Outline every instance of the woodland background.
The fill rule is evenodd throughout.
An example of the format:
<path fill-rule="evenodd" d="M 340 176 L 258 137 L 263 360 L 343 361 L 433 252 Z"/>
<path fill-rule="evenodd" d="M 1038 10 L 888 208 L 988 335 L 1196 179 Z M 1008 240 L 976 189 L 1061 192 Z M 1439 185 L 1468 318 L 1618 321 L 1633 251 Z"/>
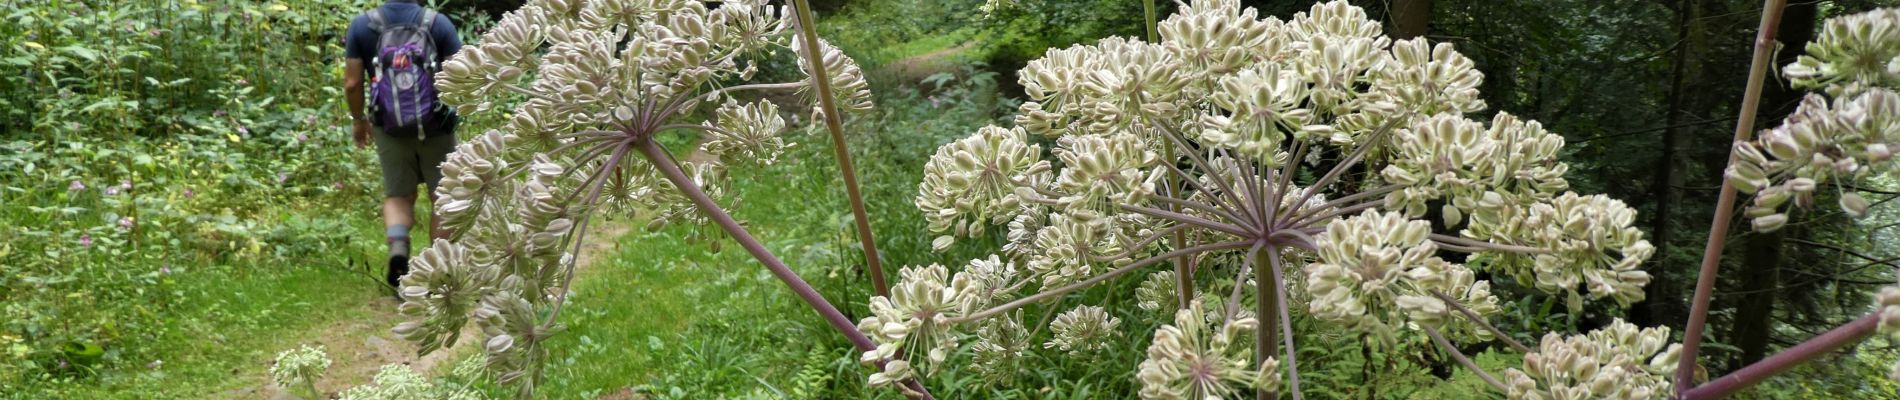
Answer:
<path fill-rule="evenodd" d="M 270 355 L 301 343 L 324 343 L 345 364 L 393 358 L 388 295 L 377 287 L 374 159 L 349 145 L 341 99 L 341 31 L 348 18 L 373 3 L 359 0 L 239 1 L 200 0 L 134 1 L 0 0 L 0 244 L 0 398 L 267 398 Z M 1484 99 L 1492 108 L 1542 122 L 1570 142 L 1571 183 L 1579 192 L 1608 194 L 1640 209 L 1641 224 L 1660 251 L 1650 264 L 1649 300 L 1626 311 L 1594 308 L 1575 316 L 1552 311 L 1549 299 L 1530 297 L 1506 308 L 1524 322 L 1505 331 L 1588 330 L 1614 318 L 1681 331 L 1728 150 L 1761 4 L 1750 0 L 1356 0 L 1393 35 L 1453 43 L 1485 73 Z M 814 346 L 807 338 L 830 332 L 744 255 L 718 251 L 718 232 L 678 226 L 650 232 L 623 220 L 577 283 L 571 332 L 556 339 L 545 396 L 552 398 L 857 398 L 895 394 L 863 391 L 864 370 L 842 338 Z M 975 255 L 932 253 L 922 220 L 910 203 L 925 159 L 940 144 L 1007 117 L 1021 98 L 1014 71 L 1046 50 L 1112 35 L 1144 35 L 1142 2 L 1125 0 L 1018 0 L 985 14 L 983 0 L 815 0 L 823 35 L 864 65 L 881 108 L 848 124 L 887 265 L 929 264 Z M 1850 220 L 1831 207 L 1816 207 L 1801 222 L 1772 233 L 1731 232 L 1704 351 L 1712 377 L 1868 312 L 1872 292 L 1900 270 L 1900 213 L 1879 206 L 1869 219 Z M 822 135 L 798 130 L 793 161 L 734 178 L 742 195 L 735 212 L 855 318 L 864 314 L 866 292 L 848 212 L 844 212 Z M 1483 390 L 1453 366 L 1432 366 L 1396 376 L 1365 376 L 1360 367 L 1381 359 L 1351 346 L 1319 343 L 1300 358 L 1320 361 L 1308 387 L 1341 398 L 1432 398 L 1473 396 Z M 1877 338 L 1743 395 L 1767 398 L 1898 398 L 1887 368 L 1900 352 Z M 1119 348 L 1099 363 L 1049 360 L 1016 384 L 994 389 L 950 372 L 943 397 L 1085 398 L 1132 392 L 1132 370 L 1099 370 L 1090 365 L 1133 365 L 1141 350 Z M 1777 66 L 1793 62 L 1826 18 L 1900 3 L 1891 0 L 1792 1 L 1778 33 Z M 438 1 L 470 40 L 519 0 Z M 1803 94 L 1777 80 L 1768 84 L 1759 119 L 1763 129 L 1792 111 Z M 1310 1 L 1244 1 L 1267 16 L 1286 19 Z M 1854 189 L 1880 204 L 1900 196 L 1900 182 L 1879 181 Z M 374 367 L 325 380 L 318 386 L 331 393 L 360 382 Z M 450 353 L 435 375 L 452 381 L 449 365 L 474 353 Z M 499 122 L 471 117 L 465 136 Z M 696 238 L 701 245 L 684 247 L 659 237 Z M 1516 361 L 1485 352 L 1487 367 Z"/>

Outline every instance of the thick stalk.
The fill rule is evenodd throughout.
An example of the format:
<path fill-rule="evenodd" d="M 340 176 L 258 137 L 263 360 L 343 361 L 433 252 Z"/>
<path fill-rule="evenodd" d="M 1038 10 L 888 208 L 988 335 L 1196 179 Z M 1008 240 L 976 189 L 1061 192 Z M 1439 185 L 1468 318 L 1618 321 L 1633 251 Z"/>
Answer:
<path fill-rule="evenodd" d="M 1289 305 L 1285 288 L 1284 266 L 1281 260 L 1278 246 L 1269 246 L 1266 250 L 1270 262 L 1267 266 L 1271 272 L 1272 282 L 1271 287 L 1275 288 L 1274 292 L 1280 332 L 1284 346 L 1285 364 L 1288 369 L 1287 375 L 1293 399 L 1298 400 L 1303 398 L 1296 348 L 1291 324 Z"/>
<path fill-rule="evenodd" d="M 784 283 L 802 300 L 824 318 L 831 327 L 845 336 L 860 351 L 871 351 L 877 346 L 866 336 L 857 330 L 856 326 L 838 309 L 821 296 L 813 287 L 799 276 L 727 213 L 690 178 L 680 168 L 658 143 L 648 140 L 635 145 L 644 157 L 656 167 L 666 179 L 677 187 L 702 212 L 725 231 L 749 253 L 768 268 L 773 275 Z M 931 396 L 921 385 L 912 380 L 905 384 L 928 400 Z"/>
<path fill-rule="evenodd" d="M 1721 187 L 1701 265 L 1675 379 L 1675 386 L 1680 394 L 1686 393 L 1693 387 L 1699 347 L 1703 338 L 1711 297 L 1735 204 L 1737 192 L 1730 180 L 1724 179 Z M 1766 0 L 1757 36 L 1748 81 L 1733 136 L 1736 142 L 1749 140 L 1752 136 L 1754 121 L 1762 93 L 1768 65 L 1775 46 L 1775 31 L 1787 0 Z M 1730 166 L 1736 162 L 1737 157 L 1731 149 Z"/>
<path fill-rule="evenodd" d="M 1177 287 L 1177 309 L 1186 309 L 1194 297 L 1192 269 L 1189 263 L 1189 256 L 1184 255 L 1173 260 L 1173 264 Z M 1177 185 L 1173 179 L 1162 179 L 1165 200 L 1176 200 L 1174 197 L 1185 198 L 1178 193 L 1184 189 L 1184 185 Z M 1155 40 L 1154 10 L 1153 0 L 1146 0 L 1148 35 L 1151 42 Z M 1171 247 L 1177 249 L 1185 247 L 1186 239 L 1186 232 L 1177 230 L 1171 236 Z M 1176 159 L 1174 155 L 1174 145 L 1163 145 L 1163 162 L 1172 165 Z M 1181 205 L 1172 201 L 1167 203 L 1167 210 L 1173 212 L 1182 212 Z"/>
<path fill-rule="evenodd" d="M 1256 288 L 1255 315 L 1259 322 L 1254 353 L 1254 367 L 1260 367 L 1269 356 L 1277 353 L 1280 333 L 1280 321 L 1274 311 L 1278 308 L 1278 287 L 1272 284 L 1265 270 L 1274 268 L 1267 258 L 1274 248 L 1268 247 L 1263 250 L 1258 250 L 1248 255 L 1256 259 L 1254 264 L 1260 266 L 1253 271 Z M 1277 398 L 1277 392 L 1262 390 L 1256 392 L 1256 399 L 1261 400 L 1269 400 Z M 1295 396 L 1299 395 L 1298 389 L 1293 389 Z"/>
<path fill-rule="evenodd" d="M 1859 341 L 1874 333 L 1880 322 L 1879 313 L 1865 316 L 1769 357 L 1699 386 L 1680 392 L 1680 400 L 1718 399 L 1750 387 L 1794 367 Z"/>
<path fill-rule="evenodd" d="M 875 294 L 879 296 L 889 296 L 889 288 L 885 279 L 875 241 L 843 132 L 841 117 L 835 105 L 829 74 L 824 64 L 813 17 L 808 0 L 795 0 L 796 16 L 805 51 L 802 55 L 810 63 L 815 94 L 824 114 L 825 123 L 830 133 L 834 154 L 837 159 L 855 221 L 858 235 L 874 287 Z"/>

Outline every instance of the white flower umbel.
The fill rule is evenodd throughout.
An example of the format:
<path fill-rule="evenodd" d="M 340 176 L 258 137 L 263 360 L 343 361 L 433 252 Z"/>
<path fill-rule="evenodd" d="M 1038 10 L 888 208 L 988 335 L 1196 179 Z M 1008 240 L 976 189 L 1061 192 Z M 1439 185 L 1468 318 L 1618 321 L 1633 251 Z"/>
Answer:
<path fill-rule="evenodd" d="M 1852 91 L 1855 84 L 1888 87 L 1900 86 L 1900 9 L 1887 8 L 1829 19 L 1825 23 L 1819 36 L 1807 45 L 1805 53 L 1796 62 L 1785 67 L 1783 73 L 1798 86 L 1825 89 L 1832 95 L 1838 95 L 1843 91 Z"/>
<path fill-rule="evenodd" d="M 1080 320 L 1099 326 L 1094 310 L 1054 304 L 1076 292 L 1104 286 L 1134 289 L 1131 304 L 1090 304 L 1109 316 L 1157 318 L 1189 299 L 1209 299 L 1194 315 L 1213 317 L 1218 330 L 1257 325 L 1264 334 L 1220 351 L 1258 347 L 1272 362 L 1257 364 L 1236 356 L 1217 374 L 1170 369 L 1161 360 L 1185 354 L 1156 347 L 1142 369 L 1143 397 L 1200 399 L 1255 385 L 1278 386 L 1257 371 L 1284 369 L 1288 392 L 1300 395 L 1296 333 L 1339 327 L 1403 343 L 1496 340 L 1524 349 L 1484 321 L 1500 307 L 1476 267 L 1567 298 L 1580 311 L 1584 298 L 1638 301 L 1649 276 L 1636 268 L 1655 251 L 1632 226 L 1633 210 L 1607 197 L 1567 193 L 1562 136 L 1501 111 L 1485 123 L 1468 117 L 1484 109 L 1481 72 L 1452 46 L 1420 39 L 1392 41 L 1362 9 L 1340 0 L 1318 4 L 1286 21 L 1267 18 L 1233 0 L 1189 1 L 1157 25 L 1158 42 L 1113 37 L 1048 51 L 1017 74 L 1029 99 L 1018 108 L 1013 127 L 986 127 L 941 147 L 928 165 L 916 204 L 930 222 L 937 251 L 981 240 L 963 240 L 1002 230 L 1001 254 L 1022 267 L 1022 277 L 1001 288 L 991 285 L 979 305 L 942 320 L 932 332 L 963 326 L 1022 326 L 1022 314 L 1067 312 L 1050 331 L 1067 337 Z M 1196 319 L 1165 328 L 1156 338 L 1179 338 L 1206 321 Z M 1439 250 L 1473 254 L 1472 267 L 1439 258 Z M 1057 336 L 1048 352 L 1068 352 L 1081 342 Z M 1290 329 L 1297 312 L 1311 317 L 1321 328 Z M 877 315 L 878 325 L 918 320 L 918 315 Z M 1102 285 L 1138 272 L 1143 282 Z M 1440 233 L 1421 217 L 1446 221 Z M 1173 271 L 1148 270 L 1167 262 Z M 1159 312 L 1126 312 L 1124 306 Z"/>
<path fill-rule="evenodd" d="M 1191 400 L 1214 399 L 1237 399 L 1243 389 L 1273 390 L 1273 386 L 1257 386 L 1263 384 L 1276 384 L 1278 379 L 1277 363 L 1270 358 L 1266 368 L 1251 368 L 1251 346 L 1245 341 L 1259 324 L 1250 317 L 1222 323 L 1216 318 L 1209 318 L 1198 300 L 1176 312 L 1172 324 L 1162 326 L 1156 330 L 1147 352 L 1147 359 L 1140 364 L 1136 377 L 1141 384 L 1139 395 L 1142 399 L 1174 399 Z"/>
<path fill-rule="evenodd" d="M 1477 340 L 1489 340 L 1490 333 L 1453 314 L 1455 308 L 1437 295 L 1444 294 L 1481 316 L 1498 311 L 1497 299 L 1489 293 L 1489 282 L 1475 281 L 1474 275 L 1466 266 L 1447 262 L 1435 256 L 1438 247 L 1429 240 L 1430 226 L 1426 221 L 1408 220 L 1399 214 L 1368 211 L 1360 215 L 1332 222 L 1318 238 L 1318 261 L 1305 266 L 1307 290 L 1313 297 L 1308 308 L 1315 316 L 1373 332 L 1387 333 L 1411 323 L 1424 324 L 1444 330 L 1467 332 Z"/>
<path fill-rule="evenodd" d="M 274 383 L 283 388 L 302 388 L 316 395 L 314 384 L 329 368 L 332 362 L 327 356 L 322 346 L 301 345 L 297 348 L 279 353 L 270 369 L 270 373 Z"/>
<path fill-rule="evenodd" d="M 342 400 L 479 400 L 484 398 L 481 394 L 465 388 L 440 385 L 405 364 L 388 364 L 381 367 L 372 379 L 372 383 L 354 387 L 339 394 Z"/>
<path fill-rule="evenodd" d="M 1052 337 L 1043 347 L 1058 349 L 1072 354 L 1097 351 L 1108 348 L 1111 344 L 1110 340 L 1119 335 L 1117 328 L 1121 323 L 1120 319 L 1108 315 L 1102 307 L 1094 306 L 1082 306 L 1060 314 L 1050 325 Z"/>
<path fill-rule="evenodd" d="M 429 352 L 454 343 L 462 327 L 472 318 L 481 327 L 488 368 L 495 379 L 515 386 L 522 397 L 531 396 L 547 354 L 542 342 L 563 329 L 558 319 L 573 276 L 575 257 L 592 218 L 598 214 L 649 217 L 656 226 L 669 223 L 712 224 L 742 232 L 718 207 L 729 165 L 771 164 L 783 153 L 787 123 L 779 106 L 765 100 L 743 101 L 734 94 L 751 91 L 801 91 L 814 97 L 818 84 L 826 84 L 841 113 L 861 112 L 873 104 L 861 69 L 839 49 L 816 40 L 810 46 L 794 35 L 791 9 L 761 0 L 700 1 L 696 0 L 528 0 L 442 66 L 436 81 L 444 102 L 467 114 L 493 114 L 506 122 L 459 145 L 443 164 L 444 180 L 434 192 L 449 238 L 421 252 L 400 289 L 406 320 L 394 330 Z M 799 56 L 798 67 L 809 76 L 823 75 L 826 81 L 756 82 L 759 63 L 785 53 L 814 56 L 817 64 Z M 856 345 L 870 344 L 822 297 L 804 297 Z M 661 133 L 694 135 L 699 148 L 669 150 L 655 138 Z M 697 150 L 718 157 L 681 163 L 672 156 Z M 774 271 L 789 271 L 774 255 L 754 255 Z M 781 278 L 794 287 L 810 286 L 795 278 Z"/>
<path fill-rule="evenodd" d="M 878 343 L 876 349 L 864 353 L 861 358 L 865 363 L 895 359 L 886 370 L 873 376 L 873 384 L 879 386 L 907 379 L 914 373 L 928 373 L 934 366 L 942 364 L 956 348 L 959 338 L 952 332 L 953 318 L 985 304 L 983 281 L 968 274 L 959 274 L 953 279 L 942 265 L 932 265 L 923 267 L 906 267 L 901 270 L 898 281 L 893 285 L 891 297 L 873 297 L 870 303 L 872 315 L 861 320 L 857 328 Z M 904 353 L 905 359 L 897 359 L 900 352 Z M 896 366 L 903 362 L 901 369 Z"/>
<path fill-rule="evenodd" d="M 1000 224 L 1014 217 L 1023 205 L 1014 192 L 1019 182 L 1040 181 L 1031 175 L 1048 173 L 1049 163 L 1039 158 L 1041 154 L 1040 146 L 1028 143 L 1027 134 L 1021 128 L 1009 129 L 991 126 L 980 129 L 977 134 L 941 147 L 924 166 L 924 177 L 914 204 L 924 212 L 931 231 L 942 234 L 934 240 L 933 247 L 941 250 L 948 247 L 957 236 L 968 237 L 982 235 L 986 226 Z"/>
<path fill-rule="evenodd" d="M 1642 400 L 1664 398 L 1672 395 L 1670 377 L 1674 370 L 1680 345 L 1669 343 L 1669 329 L 1661 327 L 1641 329 L 1618 318 L 1610 326 L 1581 335 L 1566 336 L 1553 333 L 1546 335 L 1534 353 L 1525 355 L 1522 370 L 1514 368 L 1503 372 L 1510 399 L 1540 400 L 1575 399 L 1615 399 Z"/>
<path fill-rule="evenodd" d="M 1747 214 L 1755 230 L 1765 232 L 1778 229 L 1788 222 L 1787 208 L 1814 206 L 1816 195 L 1831 192 L 1838 196 L 1839 207 L 1851 217 L 1866 217 L 1870 203 L 1851 187 L 1869 177 L 1893 170 L 1893 152 L 1900 144 L 1900 78 L 1900 9 L 1881 9 L 1827 20 L 1818 38 L 1807 45 L 1806 53 L 1782 71 L 1795 87 L 1818 90 L 1804 98 L 1798 109 L 1777 127 L 1762 132 L 1757 139 L 1734 144 L 1735 161 L 1726 171 L 1726 180 L 1741 192 L 1756 194 Z M 1832 184 L 1848 186 L 1849 191 L 1825 186 Z"/>

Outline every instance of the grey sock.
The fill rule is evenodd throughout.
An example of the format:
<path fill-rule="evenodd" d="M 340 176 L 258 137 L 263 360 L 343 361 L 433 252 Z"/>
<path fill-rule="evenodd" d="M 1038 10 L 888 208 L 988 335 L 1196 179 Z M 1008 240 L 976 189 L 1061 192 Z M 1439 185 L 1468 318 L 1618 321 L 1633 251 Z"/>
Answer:
<path fill-rule="evenodd" d="M 386 232 L 389 248 L 389 253 L 392 255 L 408 256 L 410 244 L 409 231 L 408 226 L 404 225 L 391 225 L 386 228 Z"/>

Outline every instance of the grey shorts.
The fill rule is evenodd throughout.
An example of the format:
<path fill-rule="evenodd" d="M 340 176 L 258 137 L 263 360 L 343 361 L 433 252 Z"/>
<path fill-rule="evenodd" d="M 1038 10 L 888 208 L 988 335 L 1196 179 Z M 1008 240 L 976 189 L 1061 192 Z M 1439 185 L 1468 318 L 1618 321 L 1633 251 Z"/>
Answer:
<path fill-rule="evenodd" d="M 417 185 L 426 183 L 432 194 L 442 177 L 440 166 L 457 145 L 455 134 L 440 134 L 421 139 L 411 135 L 387 135 L 380 127 L 371 127 L 382 172 L 385 197 L 403 197 L 414 198 L 417 193 Z"/>

